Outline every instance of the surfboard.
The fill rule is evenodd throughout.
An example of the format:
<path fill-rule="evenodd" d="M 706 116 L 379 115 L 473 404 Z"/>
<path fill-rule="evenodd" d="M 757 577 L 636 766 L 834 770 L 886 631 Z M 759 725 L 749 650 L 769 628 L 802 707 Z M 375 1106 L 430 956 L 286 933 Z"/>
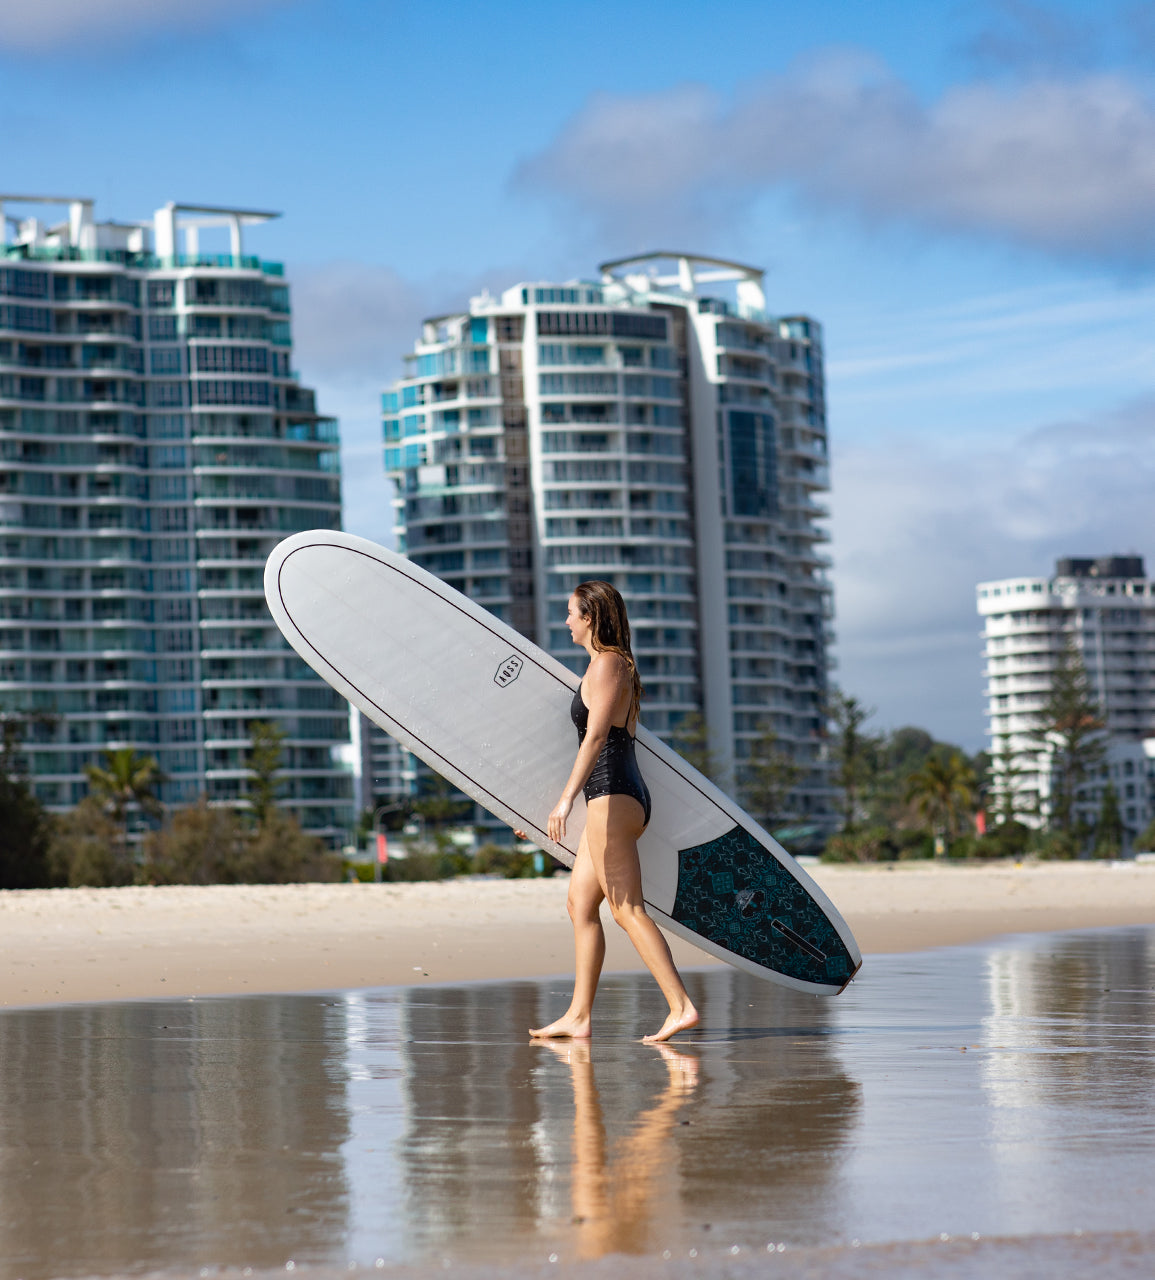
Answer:
<path fill-rule="evenodd" d="M 576 802 L 563 844 L 549 840 L 544 825 L 571 771 L 578 744 L 568 708 L 580 677 L 473 601 L 398 554 L 354 535 L 320 529 L 296 534 L 279 543 L 266 562 L 265 593 L 273 618 L 295 651 L 349 702 L 442 776 L 510 826 L 524 831 L 561 862 L 572 867 L 586 818 L 583 800 Z M 653 817 L 638 845 L 647 910 L 665 928 L 735 967 L 796 989 L 830 995 L 842 990 L 862 964 L 853 935 L 824 892 L 798 863 L 735 802 L 654 735 L 639 727 L 636 756 L 653 798 Z"/>

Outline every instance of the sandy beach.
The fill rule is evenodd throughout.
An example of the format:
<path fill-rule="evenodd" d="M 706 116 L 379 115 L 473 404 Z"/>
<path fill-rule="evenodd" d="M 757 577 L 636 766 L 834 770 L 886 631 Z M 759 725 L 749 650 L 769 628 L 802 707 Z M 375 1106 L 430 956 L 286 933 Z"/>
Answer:
<path fill-rule="evenodd" d="M 0 892 L 0 1006 L 14 1007 L 134 998 L 324 990 L 553 975 L 571 972 L 571 937 L 565 909 L 566 876 L 543 880 L 465 880 L 411 884 L 173 887 Z M 985 868 L 911 864 L 864 867 L 820 866 L 811 871 L 847 919 L 866 955 L 975 942 L 1006 934 L 1118 925 L 1155 924 L 1155 864 L 1031 864 Z M 639 961 L 621 932 L 608 921 L 607 972 L 636 970 Z M 688 969 L 717 963 L 693 947 L 674 939 L 676 961 Z"/>

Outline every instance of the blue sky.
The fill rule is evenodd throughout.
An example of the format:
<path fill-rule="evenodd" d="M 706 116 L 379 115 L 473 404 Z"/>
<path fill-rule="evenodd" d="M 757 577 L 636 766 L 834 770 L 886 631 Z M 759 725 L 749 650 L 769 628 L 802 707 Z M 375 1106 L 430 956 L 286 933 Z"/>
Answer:
<path fill-rule="evenodd" d="M 1155 10 L 1150 5 L 1016 0 L 776 3 L 398 4 L 354 0 L 43 0 L 0 7 L 1 189 L 96 197 L 98 217 L 141 218 L 168 199 L 282 210 L 284 218 L 250 233 L 249 250 L 285 261 L 295 288 L 296 364 L 343 426 L 348 528 L 384 540 L 388 527 L 375 401 L 424 315 L 461 304 L 481 286 L 592 274 L 598 260 L 652 248 L 686 248 L 765 265 L 770 308 L 818 316 L 826 330 L 834 487 L 831 498 L 840 684 L 877 708 L 878 725 L 918 724 L 977 749 L 984 733 L 974 584 L 983 578 L 1047 571 L 1056 555 L 1154 551 L 1150 510 L 1155 468 Z"/>

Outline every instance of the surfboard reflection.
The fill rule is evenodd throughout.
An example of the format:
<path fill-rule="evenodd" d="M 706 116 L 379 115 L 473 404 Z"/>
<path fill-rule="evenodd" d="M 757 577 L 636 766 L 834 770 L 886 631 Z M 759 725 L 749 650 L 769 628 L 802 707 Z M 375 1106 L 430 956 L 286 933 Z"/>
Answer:
<path fill-rule="evenodd" d="M 705 1015 L 701 1039 L 660 1046 L 641 1045 L 629 1032 L 653 1019 L 652 992 L 644 981 L 625 975 L 606 979 L 599 997 L 603 1019 L 593 1043 L 508 1041 L 499 1032 L 541 1022 L 544 1004 L 558 997 L 537 984 L 413 991 L 402 1015 L 405 1040 L 405 1133 L 398 1149 L 404 1164 L 408 1256 L 508 1258 L 512 1238 L 524 1241 L 527 1249 L 582 1259 L 673 1250 L 735 1230 L 744 1235 L 753 1216 L 775 1239 L 821 1239 L 840 1219 L 839 1154 L 850 1139 L 861 1108 L 860 1086 L 845 1073 L 834 1050 L 826 1004 L 726 970 L 688 975 L 692 998 Z"/>

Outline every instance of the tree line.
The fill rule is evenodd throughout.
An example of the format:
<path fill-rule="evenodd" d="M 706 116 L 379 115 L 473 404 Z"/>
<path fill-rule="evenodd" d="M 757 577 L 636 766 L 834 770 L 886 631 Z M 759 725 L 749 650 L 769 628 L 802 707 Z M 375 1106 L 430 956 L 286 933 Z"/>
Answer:
<path fill-rule="evenodd" d="M 1077 802 L 1081 790 L 1105 774 L 1105 725 L 1076 647 L 1068 643 L 1052 671 L 1050 691 L 1017 749 L 1007 737 L 996 741 L 994 752 L 971 755 L 913 725 L 883 732 L 869 729 L 873 711 L 855 697 L 834 689 L 825 711 L 825 765 L 839 815 L 838 831 L 815 842 L 795 793 L 809 770 L 767 729 L 728 779 L 721 774 L 702 716 L 687 717 L 672 743 L 685 759 L 737 798 L 767 829 L 780 831 L 793 852 L 821 851 L 827 860 L 872 862 L 936 856 L 1074 858 L 1119 856 L 1126 835 L 1117 790 L 1106 778 L 1096 818 L 1089 822 Z M 336 879 L 341 861 L 276 803 L 284 732 L 273 723 L 254 722 L 246 755 L 247 785 L 243 808 L 210 805 L 204 796 L 191 806 L 167 808 L 156 798 L 163 778 L 155 759 L 127 747 L 104 753 L 102 765 L 87 765 L 88 796 L 63 816 L 46 813 L 22 770 L 21 745 L 31 718 L 11 714 L 0 718 L 0 889 L 91 885 L 253 883 Z M 430 789 L 394 814 L 397 820 L 416 812 L 436 834 L 469 806 L 439 778 Z M 435 842 L 427 852 L 439 875 L 460 873 L 461 856 Z M 1038 773 L 1040 755 L 1051 777 L 1045 810 L 1026 779 Z M 389 878 L 426 876 L 419 859 L 392 871 Z M 524 855 L 500 866 L 505 874 L 533 874 Z M 1155 849 L 1154 821 L 1133 842 L 1137 849 Z"/>
<path fill-rule="evenodd" d="M 247 782 L 244 808 L 211 805 L 203 795 L 194 805 L 167 808 L 157 797 L 164 777 L 155 758 L 126 747 L 103 752 L 102 764 L 86 766 L 88 793 L 68 814 L 51 814 L 42 806 L 23 770 L 22 744 L 30 718 L 7 714 L 0 723 L 0 888 L 107 886 L 149 884 L 277 883 L 337 879 L 341 865 L 320 840 L 302 830 L 297 818 L 276 805 L 284 732 L 274 723 L 258 722 L 250 725 L 250 740 L 246 754 Z"/>
<path fill-rule="evenodd" d="M 1106 723 L 1095 699 L 1078 649 L 1068 640 L 1050 673 L 1050 689 L 1016 744 L 1008 734 L 996 739 L 994 752 L 969 756 L 957 746 L 936 742 L 922 730 L 907 728 L 875 735 L 864 728 L 872 713 L 858 699 L 836 691 L 830 708 L 833 778 L 841 796 L 841 829 L 829 841 L 824 855 L 832 860 L 871 861 L 942 853 L 966 857 L 1115 858 L 1123 851 L 1126 833 L 1117 790 L 1106 771 Z M 1079 794 L 1096 781 L 1103 781 L 1096 816 L 1089 820 Z M 1135 849 L 1155 849 L 1154 820 L 1141 833 L 1131 832 Z M 1049 783 L 1045 802 L 1036 782 L 1045 773 Z"/>

